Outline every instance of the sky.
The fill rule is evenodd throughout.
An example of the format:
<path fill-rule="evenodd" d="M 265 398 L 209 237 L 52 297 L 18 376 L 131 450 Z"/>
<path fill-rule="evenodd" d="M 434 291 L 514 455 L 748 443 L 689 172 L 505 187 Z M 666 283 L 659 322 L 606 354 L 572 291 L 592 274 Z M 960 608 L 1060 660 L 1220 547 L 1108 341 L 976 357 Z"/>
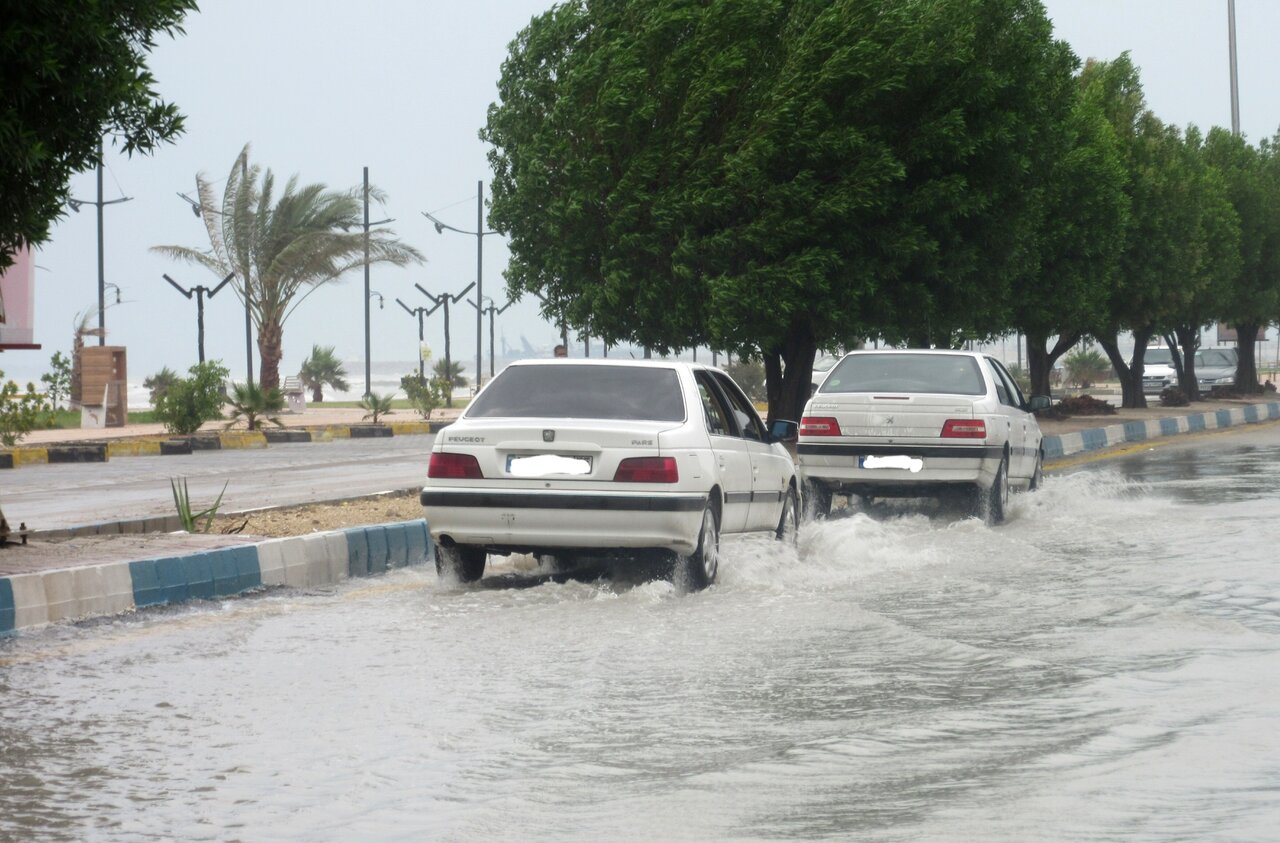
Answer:
<path fill-rule="evenodd" d="M 414 308 L 429 304 L 414 282 L 434 293 L 458 292 L 476 279 L 476 237 L 436 231 L 421 212 L 428 211 L 460 229 L 475 231 L 477 181 L 489 190 L 488 147 L 479 138 L 510 42 L 532 17 L 551 7 L 549 0 L 381 0 L 360 4 L 327 0 L 208 0 L 185 23 L 186 35 L 160 41 L 149 61 L 161 94 L 187 114 L 185 135 L 150 156 L 129 157 L 107 148 L 103 199 L 133 198 L 104 209 L 105 281 L 120 288 L 121 304 L 108 287 L 107 343 L 127 347 L 130 382 L 139 382 L 165 365 L 182 373 L 196 361 L 196 306 L 162 280 L 165 272 L 187 287 L 218 283 L 207 271 L 148 251 L 157 244 L 208 247 L 205 230 L 178 193 L 194 194 L 196 172 L 221 185 L 243 145 L 250 143 L 252 161 L 285 177 L 342 188 L 358 185 L 367 165 L 371 182 L 389 195 L 385 207 L 371 207 L 371 220 L 393 218 L 388 227 L 427 256 L 425 265 L 403 269 L 374 265 L 369 284 L 384 300 L 372 299 L 370 341 L 374 366 L 416 367 L 418 324 L 394 299 Z M 1230 126 L 1227 0 L 1045 0 L 1056 33 L 1082 58 L 1111 59 L 1128 49 L 1139 68 L 1148 104 L 1162 120 L 1181 126 Z M 96 209 L 89 205 L 57 222 L 36 257 L 36 338 L 43 350 L 0 353 L 0 370 L 21 381 L 39 378 L 54 350 L 69 354 L 77 317 L 97 305 Z M 358 391 L 364 391 L 363 275 L 358 269 L 313 293 L 285 323 L 282 376 L 296 372 L 314 344 L 334 345 Z M 1269 40 L 1280 28 L 1280 4 L 1271 0 L 1236 0 L 1241 128 L 1250 142 L 1273 136 L 1280 125 L 1280 67 Z M 246 370 L 243 309 L 229 289 L 206 301 L 206 357 L 222 360 L 239 379 Z M 558 328 L 540 318 L 536 302 L 526 298 L 495 318 L 499 358 L 505 341 L 518 350 L 523 337 L 545 354 L 557 340 Z M 483 237 L 483 289 L 500 307 L 508 303 L 502 273 L 509 255 L 501 235 Z M 452 356 L 475 373 L 476 311 L 462 302 L 451 313 Z M 425 322 L 426 339 L 437 359 L 444 351 L 443 315 L 438 311 Z M 91 202 L 96 197 L 96 176 L 91 170 L 72 179 L 71 196 Z M 488 319 L 484 319 L 483 368 L 488 371 Z"/>

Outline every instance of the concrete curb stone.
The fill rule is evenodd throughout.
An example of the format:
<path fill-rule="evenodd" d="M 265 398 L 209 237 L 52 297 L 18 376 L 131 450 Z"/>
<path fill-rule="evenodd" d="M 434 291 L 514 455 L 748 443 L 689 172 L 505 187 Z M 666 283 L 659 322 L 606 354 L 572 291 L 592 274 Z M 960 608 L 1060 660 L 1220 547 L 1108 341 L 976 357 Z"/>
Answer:
<path fill-rule="evenodd" d="M 1104 426 L 1071 433 L 1045 436 L 1043 441 L 1044 457 L 1049 460 L 1062 458 L 1085 452 L 1163 437 L 1280 419 L 1280 402 L 1269 402 L 1182 416 L 1177 416 Z"/>
<path fill-rule="evenodd" d="M 0 576 L 0 635 L 55 622 L 113 615 L 151 606 L 177 604 L 196 599 L 219 599 L 272 587 L 308 588 L 334 584 L 351 576 L 371 576 L 399 567 L 422 565 L 432 561 L 433 555 L 426 520 L 417 519 L 197 551 L 177 556 L 162 556 Z"/>

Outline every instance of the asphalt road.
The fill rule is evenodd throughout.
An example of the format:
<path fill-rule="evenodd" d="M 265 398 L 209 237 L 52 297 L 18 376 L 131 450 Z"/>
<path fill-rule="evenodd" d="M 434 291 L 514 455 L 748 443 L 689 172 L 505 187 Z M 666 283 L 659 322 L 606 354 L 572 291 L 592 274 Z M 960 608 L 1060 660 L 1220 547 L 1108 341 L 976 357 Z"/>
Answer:
<path fill-rule="evenodd" d="M 422 483 L 434 435 L 414 435 L 375 440 L 339 440 L 331 442 L 270 445 L 267 449 L 200 452 L 187 456 L 124 457 L 105 463 L 26 466 L 0 473 L 0 504 L 11 523 L 25 522 L 31 529 L 48 530 L 98 522 L 173 514 L 171 478 L 187 478 L 193 507 L 209 506 L 227 484 L 221 511 L 230 512 L 256 508 L 318 502 L 414 487 Z"/>

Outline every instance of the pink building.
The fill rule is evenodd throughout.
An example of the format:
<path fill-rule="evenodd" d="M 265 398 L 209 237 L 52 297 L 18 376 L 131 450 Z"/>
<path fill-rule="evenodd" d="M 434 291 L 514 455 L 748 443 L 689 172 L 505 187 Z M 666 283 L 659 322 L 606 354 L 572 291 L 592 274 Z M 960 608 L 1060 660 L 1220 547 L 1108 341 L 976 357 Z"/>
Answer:
<path fill-rule="evenodd" d="M 34 341 L 34 306 L 35 302 L 34 287 L 35 269 L 34 256 L 29 248 L 25 247 L 16 252 L 14 264 L 4 273 L 0 275 L 0 351 L 23 349 L 35 350 L 41 347 Z"/>

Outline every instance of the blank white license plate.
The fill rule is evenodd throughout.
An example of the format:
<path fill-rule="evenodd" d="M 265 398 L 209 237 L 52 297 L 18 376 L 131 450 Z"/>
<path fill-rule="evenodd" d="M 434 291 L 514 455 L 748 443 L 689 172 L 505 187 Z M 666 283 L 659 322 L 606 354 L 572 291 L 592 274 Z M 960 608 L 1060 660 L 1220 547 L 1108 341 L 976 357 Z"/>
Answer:
<path fill-rule="evenodd" d="M 566 456 L 551 454 L 541 454 L 528 456 L 508 456 L 506 468 L 509 475 L 520 477 L 543 477 L 565 475 L 576 476 L 590 474 L 592 467 L 591 457 Z"/>
<path fill-rule="evenodd" d="M 858 467 L 864 469 L 892 469 L 905 470 L 915 473 L 921 471 L 924 466 L 924 462 L 921 458 L 902 455 L 884 456 L 860 456 L 858 458 Z"/>

